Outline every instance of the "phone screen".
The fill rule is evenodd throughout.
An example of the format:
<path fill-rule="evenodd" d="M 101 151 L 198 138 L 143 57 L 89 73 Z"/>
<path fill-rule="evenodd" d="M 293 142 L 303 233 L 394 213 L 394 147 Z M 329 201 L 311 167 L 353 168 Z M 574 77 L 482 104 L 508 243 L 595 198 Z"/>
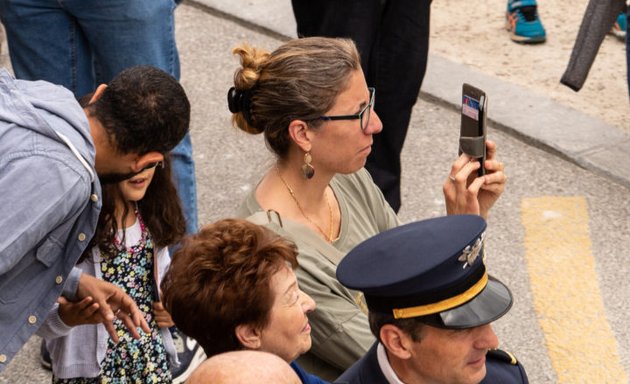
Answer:
<path fill-rule="evenodd" d="M 479 161 L 483 164 L 485 162 L 486 154 L 485 146 L 486 126 L 487 98 L 485 92 L 468 84 L 464 84 L 462 94 L 461 121 L 459 155 L 463 152 Z M 478 175 L 481 176 L 485 174 L 485 169 L 481 166 L 478 171 Z"/>

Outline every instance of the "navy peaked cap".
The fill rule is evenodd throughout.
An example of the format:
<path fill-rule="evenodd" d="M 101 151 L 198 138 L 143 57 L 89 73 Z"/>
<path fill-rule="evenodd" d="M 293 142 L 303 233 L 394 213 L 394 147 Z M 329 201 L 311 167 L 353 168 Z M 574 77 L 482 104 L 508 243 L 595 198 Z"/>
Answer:
<path fill-rule="evenodd" d="M 468 328 L 486 324 L 499 318 L 508 311 L 512 303 L 512 295 L 504 284 L 488 275 L 484 262 L 484 245 L 486 221 L 477 215 L 454 215 L 409 223 L 381 233 L 361 243 L 346 255 L 337 268 L 337 278 L 344 286 L 364 292 L 369 311 L 392 314 L 396 318 L 420 318 L 430 324 L 445 328 Z"/>

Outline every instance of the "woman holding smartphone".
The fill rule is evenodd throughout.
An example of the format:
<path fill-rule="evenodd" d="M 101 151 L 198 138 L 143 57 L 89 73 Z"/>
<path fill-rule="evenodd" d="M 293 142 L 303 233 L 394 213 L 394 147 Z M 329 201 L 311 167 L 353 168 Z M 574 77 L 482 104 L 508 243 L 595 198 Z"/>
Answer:
<path fill-rule="evenodd" d="M 358 243 L 380 232 L 401 224 L 398 218 L 363 167 L 371 150 L 372 137 L 384 128 L 372 107 L 378 90 L 367 87 L 356 48 L 351 40 L 313 37 L 289 41 L 270 53 L 243 44 L 233 50 L 241 58 L 241 67 L 236 70 L 234 84 L 227 95 L 234 125 L 251 134 L 263 133 L 268 146 L 276 155 L 277 161 L 265 174 L 241 207 L 239 214 L 267 227 L 296 243 L 299 250 L 297 276 L 303 290 L 315 300 L 319 309 L 309 315 L 312 326 L 313 345 L 311 352 L 338 373 L 347 368 L 368 350 L 374 340 L 370 332 L 367 317 L 361 309 L 362 297 L 342 286 L 335 278 L 336 266 L 343 256 Z M 486 217 L 490 208 L 503 192 L 506 178 L 503 171 L 503 164 L 496 160 L 496 145 L 487 142 L 486 176 L 475 177 L 480 164 L 463 154 L 454 162 L 444 185 L 447 214 L 479 214 Z"/>

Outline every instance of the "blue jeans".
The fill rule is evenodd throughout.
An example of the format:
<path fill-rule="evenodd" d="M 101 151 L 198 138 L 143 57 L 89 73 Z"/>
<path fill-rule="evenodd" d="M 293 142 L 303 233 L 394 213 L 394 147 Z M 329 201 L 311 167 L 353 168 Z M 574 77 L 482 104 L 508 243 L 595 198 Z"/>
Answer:
<path fill-rule="evenodd" d="M 153 65 L 180 79 L 180 63 L 175 40 L 173 12 L 179 1 L 171 0 L 0 0 L 0 17 L 5 27 L 11 61 L 16 77 L 29 80 L 46 80 L 69 88 L 77 98 L 93 91 L 97 85 L 108 82 L 123 69 L 136 65 Z M 173 150 L 173 164 L 174 178 L 182 203 L 187 223 L 187 233 L 197 232 L 196 184 L 191 140 L 188 134 Z"/>

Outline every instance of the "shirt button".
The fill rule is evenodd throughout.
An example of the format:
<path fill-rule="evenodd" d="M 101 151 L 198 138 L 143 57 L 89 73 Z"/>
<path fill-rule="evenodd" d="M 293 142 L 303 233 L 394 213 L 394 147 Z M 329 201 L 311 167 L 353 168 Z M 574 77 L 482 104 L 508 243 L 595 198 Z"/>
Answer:
<path fill-rule="evenodd" d="M 84 233 L 80 233 L 78 236 L 78 240 L 82 242 L 83 241 L 86 239 L 86 235 Z"/>
<path fill-rule="evenodd" d="M 63 281 L 63 277 L 61 276 L 57 276 L 55 279 L 56 284 L 58 284 L 58 285 L 62 283 Z"/>
<path fill-rule="evenodd" d="M 34 324 L 38 321 L 37 320 L 36 316 L 32 315 L 28 317 L 28 320 L 29 324 L 33 325 Z"/>
<path fill-rule="evenodd" d="M 0 354 L 0 363 L 5 363 L 7 359 L 6 355 L 2 354 Z"/>
<path fill-rule="evenodd" d="M 98 200 L 98 196 L 96 194 L 92 194 L 90 197 L 90 200 L 93 202 L 97 202 Z"/>

